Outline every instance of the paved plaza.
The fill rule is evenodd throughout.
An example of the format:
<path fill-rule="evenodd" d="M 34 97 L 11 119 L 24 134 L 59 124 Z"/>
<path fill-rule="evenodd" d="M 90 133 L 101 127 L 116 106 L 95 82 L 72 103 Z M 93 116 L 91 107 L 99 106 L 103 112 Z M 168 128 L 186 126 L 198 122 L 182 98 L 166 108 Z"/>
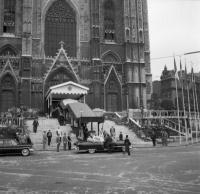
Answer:
<path fill-rule="evenodd" d="M 110 154 L 106 153 L 84 154 L 78 154 L 74 151 L 62 151 L 58 153 L 54 151 L 37 151 L 29 157 L 13 156 L 0 157 L 0 194 L 14 193 L 21 194 L 38 194 L 42 193 L 61 194 L 67 193 L 72 194 L 132 194 L 136 193 L 141 194 L 151 193 L 152 194 L 195 194 L 199 193 L 200 189 L 200 144 L 191 146 L 148 148 L 136 148 L 131 151 L 131 157 L 122 153 L 116 153 Z"/>

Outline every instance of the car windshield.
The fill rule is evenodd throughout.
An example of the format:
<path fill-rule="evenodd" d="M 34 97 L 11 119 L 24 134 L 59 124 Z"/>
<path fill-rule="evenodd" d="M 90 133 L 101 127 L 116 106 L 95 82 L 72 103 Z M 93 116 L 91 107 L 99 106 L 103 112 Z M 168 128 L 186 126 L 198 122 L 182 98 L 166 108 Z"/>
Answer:
<path fill-rule="evenodd" d="M 18 143 L 13 139 L 0 139 L 0 145 L 1 147 L 10 146 L 16 146 Z"/>

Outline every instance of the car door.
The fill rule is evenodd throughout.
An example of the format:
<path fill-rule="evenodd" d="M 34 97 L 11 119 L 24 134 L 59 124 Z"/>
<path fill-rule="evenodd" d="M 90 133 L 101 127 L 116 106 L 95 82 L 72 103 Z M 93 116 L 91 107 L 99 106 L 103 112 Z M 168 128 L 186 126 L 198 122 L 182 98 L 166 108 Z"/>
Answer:
<path fill-rule="evenodd" d="M 22 148 L 21 147 L 18 143 L 16 143 L 18 142 L 13 139 L 10 140 L 10 146 L 11 144 L 10 149 L 10 153 L 14 154 L 17 153 L 21 153 Z"/>
<path fill-rule="evenodd" d="M 8 139 L 4 139 L 3 143 L 4 145 L 4 154 L 11 154 L 12 152 L 12 145 L 10 140 Z"/>

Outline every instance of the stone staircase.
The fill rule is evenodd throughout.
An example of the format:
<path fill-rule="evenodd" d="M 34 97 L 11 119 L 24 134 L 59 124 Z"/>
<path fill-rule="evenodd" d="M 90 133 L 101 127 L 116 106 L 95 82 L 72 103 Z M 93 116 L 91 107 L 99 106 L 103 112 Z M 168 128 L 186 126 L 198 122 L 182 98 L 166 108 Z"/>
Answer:
<path fill-rule="evenodd" d="M 62 130 L 62 134 L 66 133 L 67 134 L 72 131 L 71 127 L 70 125 L 60 126 L 57 119 L 48 118 L 44 117 L 39 117 L 38 121 L 39 123 L 38 130 L 37 128 L 37 133 L 33 133 L 33 125 L 32 127 L 33 120 L 26 120 L 25 123 L 26 126 L 32 141 L 34 144 L 34 148 L 37 150 L 41 150 L 42 148 L 42 139 L 43 131 L 46 131 L 51 130 L 53 136 L 52 137 L 52 144 L 50 148 L 47 147 L 47 149 L 51 149 L 56 147 L 56 131 L 58 130 L 58 126 L 61 132 Z M 76 139 L 72 133 L 71 135 L 72 141 L 76 142 L 75 141 L 75 139 Z"/>

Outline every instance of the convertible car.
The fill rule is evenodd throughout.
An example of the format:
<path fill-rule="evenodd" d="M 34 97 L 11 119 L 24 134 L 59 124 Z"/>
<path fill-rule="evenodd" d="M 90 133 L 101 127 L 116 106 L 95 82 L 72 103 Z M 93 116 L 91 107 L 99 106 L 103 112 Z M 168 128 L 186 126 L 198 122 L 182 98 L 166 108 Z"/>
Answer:
<path fill-rule="evenodd" d="M 0 155 L 10 155 L 21 154 L 23 156 L 29 156 L 34 150 L 32 146 L 32 144 L 21 144 L 16 141 L 16 139 L 10 139 L 6 138 L 4 139 L 0 139 Z"/>

